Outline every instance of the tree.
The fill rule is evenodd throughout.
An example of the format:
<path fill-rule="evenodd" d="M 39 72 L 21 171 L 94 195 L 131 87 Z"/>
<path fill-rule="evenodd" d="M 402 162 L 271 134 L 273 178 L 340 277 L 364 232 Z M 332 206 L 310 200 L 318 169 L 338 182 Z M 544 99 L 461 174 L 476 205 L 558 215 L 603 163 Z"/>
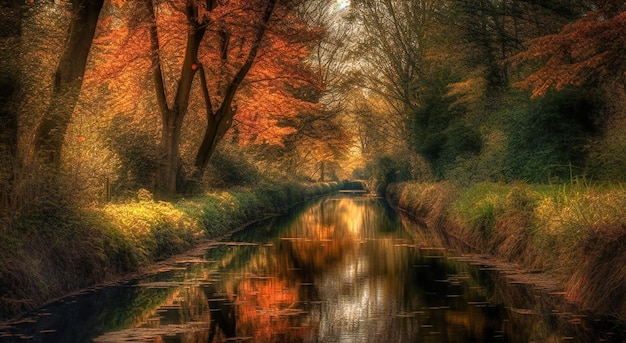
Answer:
<path fill-rule="evenodd" d="M 354 2 L 355 15 L 361 23 L 360 42 L 360 52 L 363 58 L 359 63 L 363 66 L 361 75 L 362 85 L 368 92 L 385 101 L 388 126 L 395 128 L 395 132 L 387 132 L 387 136 L 400 138 L 408 148 L 410 133 L 408 125 L 411 114 L 422 105 L 428 90 L 424 83 L 424 78 L 429 72 L 433 63 L 428 58 L 428 54 L 440 29 L 439 20 L 441 14 L 449 5 L 447 1 L 436 1 L 428 0 L 410 1 L 386 0 L 382 1 L 360 0 Z"/>
<path fill-rule="evenodd" d="M 72 17 L 65 46 L 54 75 L 52 95 L 48 108 L 37 128 L 34 143 L 37 156 L 41 162 L 52 168 L 50 175 L 55 175 L 60 166 L 61 152 L 67 129 L 80 94 L 87 61 L 94 36 L 98 19 L 104 0 L 78 0 L 71 3 Z"/>
<path fill-rule="evenodd" d="M 5 162 L 0 173 L 0 177 L 9 171 L 3 169 L 10 165 L 9 161 L 15 161 L 17 152 L 18 120 L 18 114 L 13 101 L 19 87 L 19 63 L 18 59 L 19 43 L 22 33 L 22 5 L 11 1 L 0 1 L 0 11 L 3 15 L 3 21 L 0 25 L 0 41 L 3 47 L 1 51 L 4 57 L 0 61 L 0 155 Z"/>
<path fill-rule="evenodd" d="M 443 3 L 439 1 L 422 0 L 409 2 L 392 0 L 378 1 L 363 0 L 355 2 L 354 7 L 358 17 L 362 22 L 363 37 L 361 49 L 365 60 L 369 66 L 363 76 L 373 92 L 379 93 L 389 100 L 389 104 L 399 113 L 405 112 L 419 105 L 419 94 L 417 82 L 423 74 L 423 65 L 429 30 L 435 23 L 435 17 L 438 9 Z"/>
<path fill-rule="evenodd" d="M 298 17 L 309 25 L 324 33 L 317 39 L 311 41 L 310 53 L 306 57 L 306 61 L 310 66 L 316 82 L 300 88 L 297 97 L 312 103 L 319 103 L 317 107 L 299 113 L 294 117 L 287 119 L 288 125 L 297 129 L 286 137 L 284 146 L 279 149 L 278 155 L 286 170 L 293 171 L 311 178 L 326 180 L 329 175 L 332 179 L 339 171 L 339 161 L 345 157 L 353 139 L 348 136 L 342 119 L 345 108 L 347 90 L 352 84 L 351 72 L 353 43 L 345 38 L 354 34 L 354 23 L 350 20 L 347 8 L 337 7 L 324 0 L 309 0 L 301 3 L 296 9 Z"/>
<path fill-rule="evenodd" d="M 512 57 L 510 61 L 520 69 L 531 71 L 515 86 L 531 90 L 534 100 L 545 104 L 558 95 L 569 98 L 570 102 L 585 100 L 585 93 L 600 94 L 601 103 L 590 110 L 578 105 L 575 110 L 569 109 L 558 118 L 559 127 L 567 129 L 562 136 L 567 137 L 566 141 L 568 149 L 556 146 L 561 158 L 568 158 L 567 162 L 577 163 L 581 167 L 591 167 L 582 171 L 598 178 L 614 181 L 623 179 L 624 151 L 624 95 L 626 91 L 626 62 L 623 57 L 626 50 L 626 40 L 623 35 L 626 30 L 626 9 L 622 1 L 589 1 L 590 8 L 586 14 L 578 17 L 575 21 L 563 26 L 560 32 L 542 36 L 529 41 L 527 50 Z M 583 113 L 594 129 L 593 135 L 582 135 L 572 129 L 577 123 L 580 109 L 585 109 Z M 557 142 L 565 140 L 550 132 L 553 142 Z M 557 144 L 543 144 L 549 148 Z M 572 89 L 577 90 L 572 97 Z M 573 155 L 568 157 L 563 152 Z"/>
<path fill-rule="evenodd" d="M 539 62 L 541 66 L 523 80 L 517 83 L 518 86 L 531 89 L 534 96 L 543 96 L 550 88 L 559 90 L 569 85 L 580 86 L 601 83 L 607 84 L 616 83 L 626 87 L 626 61 L 623 56 L 626 49 L 626 39 L 623 34 L 626 30 L 626 12 L 621 1 L 594 1 L 596 8 L 574 22 L 563 27 L 561 32 L 540 37 L 529 41 L 527 49 L 511 58 L 511 61 L 519 65 L 526 62 Z"/>
<path fill-rule="evenodd" d="M 356 37 L 359 33 L 358 25 L 351 14 L 349 8 L 344 5 L 331 5 L 325 0 L 308 0 L 303 3 L 300 10 L 301 15 L 308 24 L 314 27 L 324 28 L 324 33 L 320 40 L 315 41 L 309 59 L 311 65 L 323 86 L 323 90 L 319 95 L 319 100 L 328 109 L 341 111 L 345 105 L 346 99 L 350 89 L 355 83 L 354 72 L 359 68 L 355 66 L 356 58 L 354 51 L 357 47 L 356 40 L 345 37 Z"/>
<path fill-rule="evenodd" d="M 535 37 L 557 32 L 561 26 L 581 13 L 582 1 L 558 0 L 543 1 L 531 0 L 500 0 L 496 1 L 484 0 L 455 0 L 453 10 L 446 15 L 444 19 L 447 24 L 452 23 L 456 26 L 462 42 L 466 46 L 464 50 L 467 55 L 464 59 L 475 70 L 482 70 L 489 87 L 507 87 L 510 77 L 507 63 L 502 63 L 509 57 L 523 50 L 525 41 Z"/>
<path fill-rule="evenodd" d="M 179 166 L 179 152 L 183 119 L 187 113 L 192 84 L 195 74 L 199 71 L 201 83 L 207 114 L 207 128 L 196 158 L 196 167 L 202 172 L 216 144 L 223 136 L 232 123 L 232 118 L 235 112 L 231 106 L 235 95 L 241 83 L 251 67 L 258 51 L 265 28 L 273 11 L 276 1 L 270 0 L 267 4 L 263 13 L 262 25 L 257 34 L 247 57 L 231 81 L 224 94 L 222 104 L 214 111 L 204 69 L 199 61 L 199 54 L 200 46 L 208 28 L 216 18 L 218 5 L 216 1 L 198 2 L 189 1 L 185 4 L 184 11 L 188 26 L 187 41 L 179 79 L 172 106 L 168 104 L 165 81 L 162 69 L 161 44 L 159 40 L 154 3 L 150 0 L 147 3 L 150 16 L 150 36 L 156 95 L 162 122 L 162 135 L 161 139 L 162 159 L 160 167 L 159 182 L 165 194 L 171 195 L 176 192 L 176 178 Z M 222 61 L 226 59 L 230 37 L 228 32 L 223 29 L 217 29 L 221 38 Z"/>
<path fill-rule="evenodd" d="M 357 147 L 361 155 L 367 159 L 371 159 L 376 155 L 387 154 L 402 148 L 407 137 L 398 135 L 398 132 L 402 132 L 398 127 L 403 122 L 398 122 L 396 117 L 388 114 L 388 106 L 386 100 L 380 95 L 356 87 L 350 94 L 351 101 L 347 109 L 350 118 L 347 126 L 351 132 L 356 138 Z"/>
<path fill-rule="evenodd" d="M 328 110 L 314 112 L 302 113 L 292 119 L 292 125 L 298 129 L 285 138 L 285 145 L 281 152 L 281 157 L 287 160 L 286 170 L 304 174 L 311 179 L 326 181 L 334 178 L 339 170 L 339 161 L 344 158 L 352 144 L 352 140 L 337 118 L 337 113 Z"/>
<path fill-rule="evenodd" d="M 212 105 L 211 96 L 208 92 L 206 77 L 201 67 L 201 78 L 206 109 L 207 126 L 204 137 L 196 155 L 195 165 L 201 173 L 208 163 L 210 157 L 219 141 L 231 126 L 233 118 L 237 111 L 233 107 L 233 103 L 235 96 L 241 85 L 244 79 L 252 67 L 256 57 L 259 51 L 271 17 L 276 5 L 277 0 L 270 0 L 263 6 L 264 10 L 260 13 L 256 14 L 252 17 L 256 32 L 253 32 L 251 43 L 245 58 L 226 87 L 221 99 L 221 103 L 215 111 Z M 222 29 L 221 34 L 223 38 L 222 45 L 222 62 L 228 61 L 229 44 L 233 33 Z M 241 54 L 243 49 L 238 52 Z"/>
<path fill-rule="evenodd" d="M 302 113 L 311 113 L 319 111 L 318 98 L 307 96 L 311 92 L 319 92 L 322 86 L 318 77 L 308 61 L 314 43 L 320 38 L 322 30 L 302 20 L 294 4 L 283 1 L 276 1 L 272 17 L 267 11 L 264 18 L 261 12 L 251 13 L 246 17 L 241 15 L 228 21 L 230 26 L 224 25 L 218 41 L 226 40 L 217 47 L 213 46 L 207 54 L 221 63 L 203 63 L 202 68 L 206 68 L 206 75 L 213 75 L 213 79 L 200 79 L 208 85 L 202 87 L 205 101 L 206 116 L 209 120 L 202 144 L 196 156 L 195 163 L 198 170 L 202 171 L 216 145 L 230 127 L 234 127 L 232 138 L 243 144 L 259 144 L 282 145 L 282 139 L 296 130 L 290 120 Z M 232 110 L 230 124 L 226 121 L 219 124 L 218 135 L 212 138 L 212 120 L 219 121 L 230 107 Z M 246 74 L 237 87 L 238 77 L 242 76 L 248 66 Z M 210 149 L 205 149 L 210 139 L 214 140 Z M 250 18 L 256 17 L 257 22 L 250 25 Z"/>
<path fill-rule="evenodd" d="M 19 48 L 22 32 L 22 4 L 11 1 L 0 1 L 0 12 L 3 16 L 3 20 L 0 24 L 0 67 L 0 158 L 3 162 L 0 166 L 0 208 L 7 211 L 11 203 L 11 195 L 13 191 L 15 173 L 18 163 L 17 153 L 18 139 L 18 112 L 14 102 L 20 86 L 19 59 Z"/>
<path fill-rule="evenodd" d="M 208 17 L 198 17 L 201 4 L 190 1 L 184 4 L 184 12 L 188 27 L 187 39 L 181 71 L 172 105 L 168 103 L 167 87 L 162 68 L 162 45 L 159 38 L 155 6 L 152 0 L 147 0 L 146 4 L 149 15 L 149 32 L 151 45 L 153 76 L 157 102 L 162 126 L 160 147 L 161 151 L 158 180 L 162 192 L 166 195 L 173 195 L 176 191 L 176 177 L 179 166 L 179 154 L 182 123 L 187 112 L 193 79 L 197 69 L 198 50 L 208 26 Z M 213 10 L 217 3 L 210 1 L 205 4 L 207 12 Z"/>
<path fill-rule="evenodd" d="M 268 114 L 277 114 L 281 110 L 293 116 L 299 106 L 306 107 L 311 105 L 295 98 L 289 88 L 296 88 L 311 81 L 312 77 L 303 61 L 308 51 L 305 44 L 318 35 L 292 16 L 292 6 L 289 1 L 269 0 L 242 1 L 233 0 L 224 2 L 210 1 L 189 1 L 155 6 L 150 0 L 148 6 L 153 72 L 158 105 L 163 128 L 161 142 L 162 153 L 159 177 L 159 182 L 165 194 L 173 194 L 176 190 L 176 177 L 179 167 L 179 153 L 183 122 L 187 114 L 196 75 L 198 88 L 205 113 L 206 127 L 194 161 L 196 177 L 200 177 L 217 145 L 231 127 L 236 116 L 241 118 L 240 123 L 262 121 L 266 124 L 258 127 L 272 129 L 278 136 L 288 134 L 291 130 L 282 126 L 278 116 L 270 118 Z M 180 59 L 181 71 L 175 82 L 175 87 L 171 87 L 171 76 L 163 70 L 166 48 L 161 36 L 172 39 L 169 30 L 159 30 L 156 8 L 162 8 L 161 20 L 177 20 L 164 17 L 166 13 L 182 13 L 182 18 L 187 36 L 184 40 L 184 56 Z M 182 27 L 167 25 L 175 32 Z M 171 88 L 175 88 L 174 96 L 168 97 Z"/>

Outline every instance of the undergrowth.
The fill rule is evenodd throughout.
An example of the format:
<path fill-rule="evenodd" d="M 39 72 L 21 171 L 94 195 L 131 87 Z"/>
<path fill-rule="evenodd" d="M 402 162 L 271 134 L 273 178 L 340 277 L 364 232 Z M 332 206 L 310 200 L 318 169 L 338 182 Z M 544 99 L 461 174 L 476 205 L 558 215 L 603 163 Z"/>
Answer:
<path fill-rule="evenodd" d="M 564 185 L 533 185 L 522 183 L 505 184 L 499 183 L 482 183 L 463 188 L 453 187 L 446 184 L 398 184 L 388 188 L 388 198 L 395 205 L 407 210 L 430 227 L 463 240 L 467 246 L 484 253 L 489 253 L 509 261 L 518 263 L 529 270 L 546 272 L 560 281 L 569 299 L 592 311 L 612 314 L 626 320 L 626 222 L 626 193 L 623 186 L 593 186 L 579 179 Z M 437 197 L 447 200 L 437 202 Z"/>
<path fill-rule="evenodd" d="M 255 220 L 279 213 L 299 202 L 338 189 L 338 184 L 265 183 L 254 189 L 238 188 L 208 193 L 189 199 L 182 199 L 173 203 L 154 201 L 148 191 L 139 191 L 137 200 L 124 203 L 110 204 L 97 208 L 60 208 L 35 213 L 0 228 L 0 319 L 6 319 L 41 305 L 47 301 L 81 288 L 112 280 L 150 265 L 154 262 L 185 251 L 201 240 L 215 238 Z"/>

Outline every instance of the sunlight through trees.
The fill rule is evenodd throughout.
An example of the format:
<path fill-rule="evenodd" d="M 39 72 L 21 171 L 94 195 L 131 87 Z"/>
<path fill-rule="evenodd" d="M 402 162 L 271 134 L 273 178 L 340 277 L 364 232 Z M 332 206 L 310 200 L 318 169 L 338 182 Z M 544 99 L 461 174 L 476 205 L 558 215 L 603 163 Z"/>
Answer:
<path fill-rule="evenodd" d="M 256 173 L 306 180 L 338 180 L 358 177 L 381 182 L 379 161 L 393 160 L 400 178 L 449 179 L 460 182 L 526 180 L 548 182 L 569 177 L 563 166 L 574 164 L 579 174 L 602 180 L 623 181 L 623 139 L 619 137 L 624 121 L 623 4 L 614 2 L 507 0 L 497 1 L 297 0 L 211 1 L 207 0 L 137 1 L 87 1 L 62 2 L 28 1 L 18 5 L 3 2 L 2 59 L 2 154 L 11 162 L 2 166 L 3 205 L 16 209 L 52 194 L 97 203 L 112 193 L 122 198 L 143 188 L 164 197 L 197 192 L 223 182 L 217 179 L 239 173 L 229 180 L 253 180 Z M 521 130 L 529 121 L 549 126 L 538 130 Z M 553 138 L 550 142 L 540 140 L 541 135 Z M 528 171 L 542 171 L 529 178 Z"/>

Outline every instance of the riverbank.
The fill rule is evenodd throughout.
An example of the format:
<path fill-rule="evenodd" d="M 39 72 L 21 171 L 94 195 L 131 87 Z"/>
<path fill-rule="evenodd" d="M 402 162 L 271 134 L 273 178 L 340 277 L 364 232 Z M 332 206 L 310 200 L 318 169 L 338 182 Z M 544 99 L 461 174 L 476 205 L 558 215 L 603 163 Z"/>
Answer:
<path fill-rule="evenodd" d="M 489 254 L 506 261 L 515 263 L 530 271 L 544 273 L 558 282 L 568 300 L 593 313 L 610 315 L 626 322 L 626 206 L 626 193 L 622 187 L 598 188 L 576 184 L 565 186 L 484 183 L 465 188 L 457 187 L 449 183 L 400 183 L 390 185 L 386 192 L 388 201 L 431 229 L 442 233 L 453 248 Z"/>
<path fill-rule="evenodd" d="M 82 288 L 109 282 L 148 267 L 154 263 L 192 248 L 201 242 L 219 237 L 232 230 L 252 221 L 280 213 L 298 203 L 339 189 L 341 185 L 337 183 L 298 184 L 294 183 L 270 183 L 252 189 L 240 188 L 212 192 L 189 199 L 181 199 L 175 202 L 154 201 L 148 192 L 140 192 L 135 201 L 85 209 L 70 208 L 52 213 L 39 213 L 2 229 L 0 244 L 0 320 L 8 319 L 38 307 L 49 301 Z"/>

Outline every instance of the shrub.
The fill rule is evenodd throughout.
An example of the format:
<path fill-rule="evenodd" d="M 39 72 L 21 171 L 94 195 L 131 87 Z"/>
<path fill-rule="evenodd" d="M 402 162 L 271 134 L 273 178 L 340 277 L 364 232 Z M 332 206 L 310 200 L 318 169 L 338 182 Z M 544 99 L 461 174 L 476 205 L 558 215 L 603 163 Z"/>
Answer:
<path fill-rule="evenodd" d="M 411 168 L 409 162 L 405 159 L 397 158 L 386 154 L 385 156 L 379 157 L 369 166 L 370 174 L 368 178 L 373 180 L 372 181 L 373 186 L 377 194 L 384 195 L 387 187 L 392 183 L 410 180 L 411 178 Z"/>
<path fill-rule="evenodd" d="M 590 173 L 594 179 L 611 182 L 626 182 L 626 115 L 623 114 L 617 118 L 612 118 L 605 124 L 605 128 L 602 136 L 594 140 L 590 145 L 590 155 L 589 161 Z"/>
<path fill-rule="evenodd" d="M 211 158 L 205 174 L 204 183 L 211 187 L 224 188 L 239 186 L 250 186 L 260 181 L 261 175 L 254 165 L 247 159 L 240 149 L 232 148 L 228 146 L 220 145 Z"/>
<path fill-rule="evenodd" d="M 172 204 L 163 202 L 142 201 L 129 203 L 119 205 L 109 204 L 102 210 L 105 217 L 110 224 L 109 233 L 120 234 L 128 241 L 132 243 L 136 250 L 131 253 L 132 260 L 137 260 L 139 264 L 161 259 L 174 253 L 183 251 L 191 246 L 194 238 L 200 230 L 195 220 L 186 216 Z"/>
<path fill-rule="evenodd" d="M 109 148 L 116 153 L 120 161 L 119 167 L 112 187 L 118 194 L 127 191 L 134 191 L 141 188 L 152 189 L 158 162 L 157 139 L 154 135 L 139 126 L 130 115 L 119 113 L 113 117 L 107 135 Z"/>
<path fill-rule="evenodd" d="M 595 118 L 597 107 L 593 98 L 577 89 L 570 89 L 558 92 L 551 92 L 541 99 L 533 100 L 526 112 L 519 112 L 510 118 L 506 158 L 508 180 L 520 179 L 532 182 L 545 182 L 555 178 L 561 181 L 569 180 L 572 165 L 581 167 L 585 165 L 587 155 L 585 147 L 598 130 Z M 584 169 L 576 169 L 573 174 L 581 175 Z"/>

